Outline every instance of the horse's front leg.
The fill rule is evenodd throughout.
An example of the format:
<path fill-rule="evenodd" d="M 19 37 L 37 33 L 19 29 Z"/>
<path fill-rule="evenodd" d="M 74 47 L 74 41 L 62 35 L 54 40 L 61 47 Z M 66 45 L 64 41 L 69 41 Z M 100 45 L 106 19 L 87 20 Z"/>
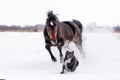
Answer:
<path fill-rule="evenodd" d="M 63 57 L 62 50 L 62 46 L 60 45 L 58 45 L 58 49 L 60 53 L 60 63 L 64 62 L 63 61 Z"/>
<path fill-rule="evenodd" d="M 52 61 L 55 62 L 57 61 L 53 54 L 52 54 L 50 45 L 46 44 L 45 48 L 47 49 L 50 54 Z"/>

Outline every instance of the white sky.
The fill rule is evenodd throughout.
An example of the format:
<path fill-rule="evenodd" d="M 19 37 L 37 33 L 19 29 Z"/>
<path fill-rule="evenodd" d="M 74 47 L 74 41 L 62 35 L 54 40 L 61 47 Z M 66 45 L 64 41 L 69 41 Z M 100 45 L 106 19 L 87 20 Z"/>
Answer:
<path fill-rule="evenodd" d="M 59 14 L 58 17 L 60 21 L 67 20 L 77 19 L 81 21 L 83 24 L 84 25 L 88 24 L 91 22 L 95 22 L 99 25 L 115 25 L 120 24 L 120 0 L 0 0 L 0 24 L 13 25 L 24 25 L 28 24 L 32 25 L 39 24 L 45 24 L 46 14 L 49 10 L 53 10 L 55 12 L 53 13 Z"/>

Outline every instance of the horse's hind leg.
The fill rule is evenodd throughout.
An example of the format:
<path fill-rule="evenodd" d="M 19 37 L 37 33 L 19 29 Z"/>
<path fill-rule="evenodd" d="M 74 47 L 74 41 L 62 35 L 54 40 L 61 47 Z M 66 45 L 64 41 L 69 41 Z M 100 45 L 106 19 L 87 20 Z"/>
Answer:
<path fill-rule="evenodd" d="M 55 62 L 57 61 L 55 57 L 53 55 L 51 51 L 50 45 L 46 45 L 45 47 L 48 51 L 50 54 L 52 61 Z"/>
<path fill-rule="evenodd" d="M 78 39 L 80 38 L 76 39 L 76 41 L 74 42 L 76 45 L 76 46 L 81 54 L 83 58 L 84 57 L 85 59 L 85 52 L 82 45 L 82 39 Z"/>
<path fill-rule="evenodd" d="M 65 41 L 65 43 L 64 47 L 66 50 L 67 52 L 67 50 L 71 50 L 69 46 L 70 42 L 71 41 Z"/>

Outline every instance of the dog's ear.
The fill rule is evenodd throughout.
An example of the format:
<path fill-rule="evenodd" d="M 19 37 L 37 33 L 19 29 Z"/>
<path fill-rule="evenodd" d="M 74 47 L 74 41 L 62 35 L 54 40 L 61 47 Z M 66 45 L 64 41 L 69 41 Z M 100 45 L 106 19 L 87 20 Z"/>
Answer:
<path fill-rule="evenodd" d="M 69 51 L 66 51 L 66 53 L 69 53 Z"/>
<path fill-rule="evenodd" d="M 74 51 L 70 52 L 73 54 L 74 54 Z"/>

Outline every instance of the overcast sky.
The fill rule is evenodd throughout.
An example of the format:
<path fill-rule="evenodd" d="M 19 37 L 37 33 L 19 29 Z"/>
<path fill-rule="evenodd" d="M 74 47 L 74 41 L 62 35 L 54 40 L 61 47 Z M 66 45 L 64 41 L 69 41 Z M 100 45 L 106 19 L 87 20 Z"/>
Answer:
<path fill-rule="evenodd" d="M 99 25 L 115 25 L 120 24 L 120 0 L 0 0 L 0 24 L 13 25 L 24 25 L 28 24 L 30 25 L 41 24 L 45 24 L 46 16 L 47 18 L 46 14 L 49 10 L 53 10 L 55 14 L 58 14 L 58 17 L 60 21 L 67 20 L 77 19 L 79 20 L 85 25 L 89 24 L 91 22 L 95 22 Z"/>

